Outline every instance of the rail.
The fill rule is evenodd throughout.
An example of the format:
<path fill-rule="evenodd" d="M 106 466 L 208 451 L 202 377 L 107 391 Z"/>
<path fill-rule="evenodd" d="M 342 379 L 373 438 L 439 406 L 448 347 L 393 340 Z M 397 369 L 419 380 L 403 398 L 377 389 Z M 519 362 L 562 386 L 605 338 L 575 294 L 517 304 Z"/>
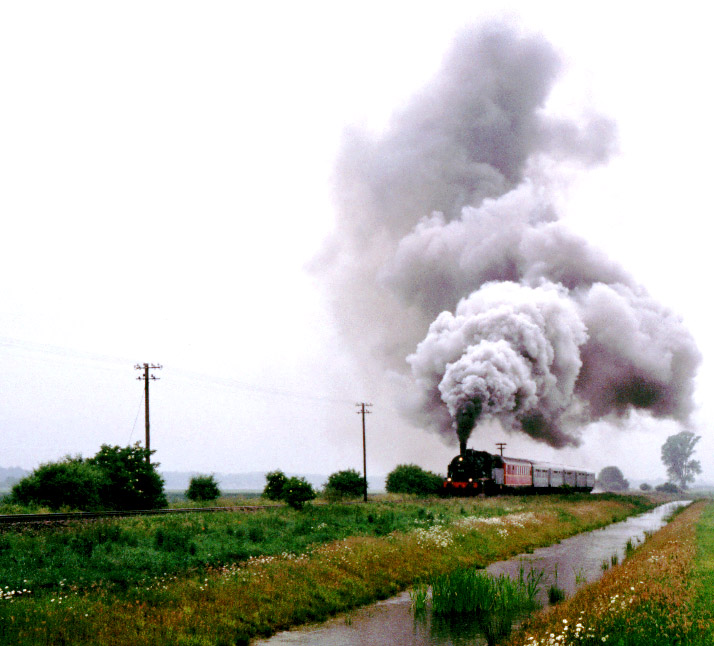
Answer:
<path fill-rule="evenodd" d="M 103 511 L 95 512 L 53 512 L 34 514 L 29 513 L 0 515 L 0 525 L 45 523 L 45 524 L 76 520 L 95 520 L 136 516 L 167 515 L 193 513 L 236 512 L 249 513 L 263 510 L 285 508 L 284 504 L 274 504 L 270 505 L 244 505 L 209 507 L 169 508 L 142 510 Z M 381 504 L 399 504 L 407 502 L 416 502 L 428 500 L 419 498 L 405 499 L 400 498 L 391 500 L 371 499 L 366 502 L 361 500 L 343 500 L 338 504 L 345 505 L 363 505 L 377 502 Z M 312 506 L 325 506 L 333 503 L 325 502 L 312 502 Z"/>
<path fill-rule="evenodd" d="M 137 516 L 164 515 L 211 512 L 254 512 L 277 507 L 273 505 L 241 505 L 239 506 L 205 507 L 188 508 L 136 510 L 109 511 L 99 512 L 61 512 L 30 514 L 16 514 L 0 515 L 0 525 L 17 524 L 50 523 L 78 520 L 88 520 Z"/>

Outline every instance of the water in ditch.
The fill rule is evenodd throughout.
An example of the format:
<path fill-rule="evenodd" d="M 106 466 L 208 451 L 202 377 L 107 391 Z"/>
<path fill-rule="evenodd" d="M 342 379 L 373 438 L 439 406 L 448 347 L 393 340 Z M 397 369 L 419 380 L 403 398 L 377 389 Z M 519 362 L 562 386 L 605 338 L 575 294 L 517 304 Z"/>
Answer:
<path fill-rule="evenodd" d="M 442 620 L 429 614 L 417 619 L 411 609 L 411 599 L 407 591 L 395 597 L 343 614 L 317 626 L 309 626 L 279 633 L 268 639 L 254 642 L 255 646 L 476 646 L 487 644 L 474 623 L 467 621 Z M 635 546 L 644 540 L 647 533 L 655 532 L 663 526 L 671 512 L 689 501 L 680 501 L 666 504 L 646 513 L 606 527 L 566 539 L 559 543 L 509 560 L 491 564 L 485 571 L 495 575 L 504 573 L 516 578 L 520 569 L 524 567 L 526 572 L 531 568 L 544 573 L 541 583 L 540 600 L 543 605 L 547 604 L 547 589 L 554 583 L 570 597 L 579 587 L 597 580 L 603 575 L 604 567 L 624 559 L 628 541 Z"/>

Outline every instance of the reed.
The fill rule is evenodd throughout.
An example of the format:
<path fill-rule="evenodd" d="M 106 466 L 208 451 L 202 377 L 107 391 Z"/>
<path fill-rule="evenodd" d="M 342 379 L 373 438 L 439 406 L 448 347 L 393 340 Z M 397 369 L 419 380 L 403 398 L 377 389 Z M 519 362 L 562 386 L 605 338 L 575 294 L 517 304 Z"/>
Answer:
<path fill-rule="evenodd" d="M 429 591 L 428 585 L 424 584 L 419 584 L 410 590 L 411 607 L 414 613 L 415 617 L 421 617 L 426 614 Z"/>
<path fill-rule="evenodd" d="M 631 557 L 635 550 L 635 545 L 632 539 L 628 539 L 625 546 L 625 558 L 627 558 Z"/>
<path fill-rule="evenodd" d="M 554 581 L 550 586 L 548 590 L 548 599 L 550 604 L 554 605 L 561 602 L 565 599 L 566 595 L 564 590 L 558 586 L 558 575 L 557 564 L 554 571 Z"/>
<path fill-rule="evenodd" d="M 504 574 L 494 577 L 479 569 L 459 570 L 434 577 L 431 582 L 432 596 L 432 610 L 436 617 L 467 615 L 472 618 L 490 645 L 509 634 L 516 619 L 532 611 L 537 607 L 536 596 L 544 572 L 531 569 L 526 575 L 525 568 L 521 566 L 518 579 L 514 580 Z"/>

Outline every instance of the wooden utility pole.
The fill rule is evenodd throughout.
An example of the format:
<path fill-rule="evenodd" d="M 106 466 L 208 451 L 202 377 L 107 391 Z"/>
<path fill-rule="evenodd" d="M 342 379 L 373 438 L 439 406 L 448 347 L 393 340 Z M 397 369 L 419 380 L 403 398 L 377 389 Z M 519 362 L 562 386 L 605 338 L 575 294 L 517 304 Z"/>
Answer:
<path fill-rule="evenodd" d="M 367 501 L 367 474 L 366 451 L 366 431 L 365 416 L 372 412 L 366 409 L 373 405 L 370 403 L 361 402 L 354 405 L 361 407 L 357 414 L 361 414 L 362 418 L 363 453 L 363 462 L 364 484 L 364 493 L 363 498 L 366 503 Z"/>
<path fill-rule="evenodd" d="M 145 382 L 144 386 L 145 392 L 145 447 L 147 451 L 146 457 L 146 461 L 150 463 L 150 428 L 149 399 L 149 384 L 150 380 L 156 380 L 159 378 L 149 372 L 151 370 L 163 368 L 160 364 L 151 364 L 146 363 L 142 364 L 136 364 L 134 369 L 143 370 L 143 374 L 136 378 Z"/>
<path fill-rule="evenodd" d="M 500 451 L 500 456 L 503 457 L 503 451 L 504 447 L 508 444 L 504 443 L 496 443 L 496 445 Z"/>

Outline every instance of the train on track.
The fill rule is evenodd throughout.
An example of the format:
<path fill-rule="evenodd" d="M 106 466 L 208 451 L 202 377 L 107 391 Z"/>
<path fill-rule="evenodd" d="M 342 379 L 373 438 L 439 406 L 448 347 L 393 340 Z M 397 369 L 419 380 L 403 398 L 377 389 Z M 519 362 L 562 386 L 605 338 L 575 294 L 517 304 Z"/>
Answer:
<path fill-rule="evenodd" d="M 579 469 L 530 460 L 505 457 L 471 449 L 465 449 L 449 463 L 447 475 L 443 482 L 443 493 L 451 496 L 486 495 L 495 495 L 503 493 L 561 493 L 565 491 L 591 492 L 595 484 L 595 473 Z"/>

